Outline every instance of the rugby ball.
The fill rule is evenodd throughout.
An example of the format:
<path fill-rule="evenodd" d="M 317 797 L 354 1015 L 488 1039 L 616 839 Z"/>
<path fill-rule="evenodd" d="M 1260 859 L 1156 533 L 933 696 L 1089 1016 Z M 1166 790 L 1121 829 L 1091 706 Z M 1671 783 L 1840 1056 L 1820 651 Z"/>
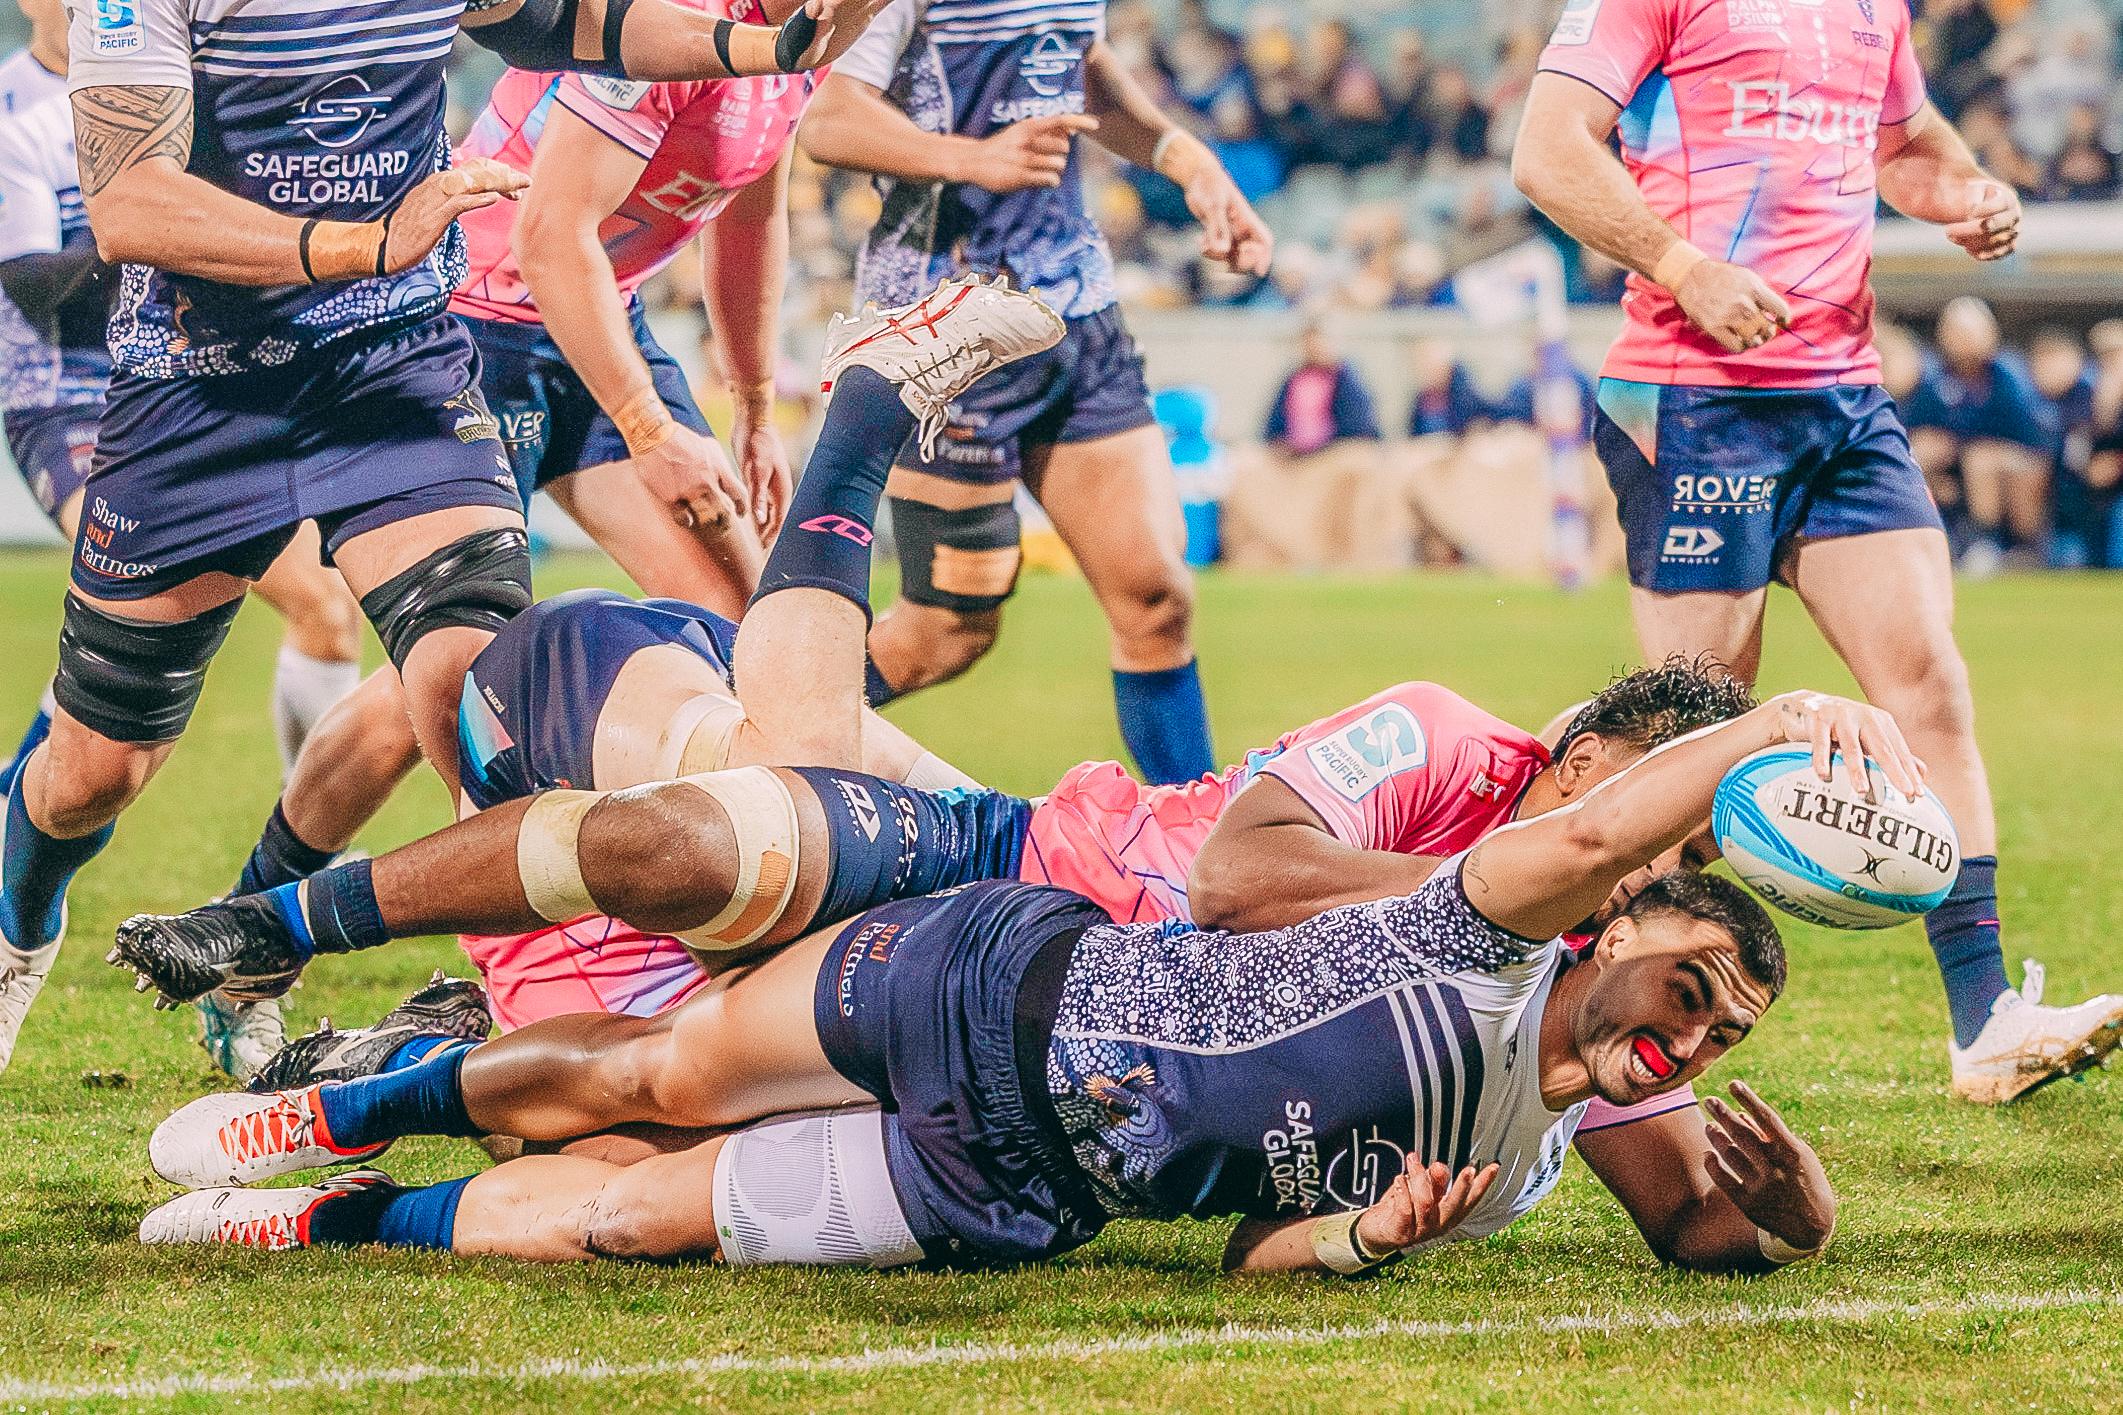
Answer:
<path fill-rule="evenodd" d="M 1728 771 L 1715 792 L 1712 825 L 1722 853 L 1739 878 L 1771 904 L 1807 922 L 1843 929 L 1885 928 L 1922 915 L 1942 902 L 1958 875 L 1961 860 L 1955 827 L 1940 801 L 1928 790 L 1913 800 L 1893 788 L 1873 761 L 1865 764 L 1878 799 L 1867 803 L 1850 784 L 1838 760 L 1833 781 L 1823 782 L 1814 770 L 1811 749 L 1794 743 L 1751 754 Z"/>

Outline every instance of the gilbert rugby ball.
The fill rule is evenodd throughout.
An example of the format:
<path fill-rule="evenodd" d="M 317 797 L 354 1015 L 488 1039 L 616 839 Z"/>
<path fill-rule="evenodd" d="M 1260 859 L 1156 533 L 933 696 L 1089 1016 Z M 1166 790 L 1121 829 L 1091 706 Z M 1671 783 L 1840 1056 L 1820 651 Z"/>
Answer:
<path fill-rule="evenodd" d="M 1838 757 L 1833 781 L 1823 782 L 1814 769 L 1809 748 L 1787 744 L 1754 753 L 1729 769 L 1715 791 L 1712 824 L 1721 852 L 1737 875 L 1768 902 L 1806 922 L 1844 929 L 1885 928 L 1922 915 L 1943 901 L 1958 875 L 1961 862 L 1956 831 L 1943 806 L 1929 790 L 1913 800 L 1893 788 L 1875 763 L 1865 763 L 1878 799 L 1868 803 L 1849 784 Z"/>

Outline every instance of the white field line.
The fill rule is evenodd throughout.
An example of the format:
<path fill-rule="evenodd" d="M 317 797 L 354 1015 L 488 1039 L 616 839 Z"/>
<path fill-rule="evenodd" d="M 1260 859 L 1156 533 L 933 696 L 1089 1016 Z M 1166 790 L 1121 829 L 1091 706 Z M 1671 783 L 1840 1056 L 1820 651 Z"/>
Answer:
<path fill-rule="evenodd" d="M 1480 1321 L 1382 1320 L 1374 1323 L 1321 1327 L 1250 1327 L 1238 1325 L 1147 1332 L 1139 1336 L 888 1347 L 835 1356 L 755 1356 L 733 1353 L 710 1357 L 634 1362 L 575 1357 L 534 1358 L 518 1362 L 330 1368 L 287 1376 L 184 1373 L 126 1381 L 76 1383 L 0 1376 L 0 1403 L 156 1399 L 198 1394 L 250 1396 L 370 1387 L 407 1387 L 440 1381 L 601 1383 L 621 1380 L 738 1375 L 824 1376 L 1094 1359 L 1127 1355 L 1311 1347 L 1351 1341 L 1513 1336 L 1622 1335 L 1641 1333 L 1726 1330 L 1796 1324 L 1861 1324 L 1898 1319 L 2030 1314 L 2076 1307 L 2123 1308 L 2123 1291 L 2065 1290 L 2038 1294 L 1989 1293 L 1932 1301 L 1834 1300 L 1788 1305 L 1737 1304 L 1704 1312 L 1587 1314 Z"/>

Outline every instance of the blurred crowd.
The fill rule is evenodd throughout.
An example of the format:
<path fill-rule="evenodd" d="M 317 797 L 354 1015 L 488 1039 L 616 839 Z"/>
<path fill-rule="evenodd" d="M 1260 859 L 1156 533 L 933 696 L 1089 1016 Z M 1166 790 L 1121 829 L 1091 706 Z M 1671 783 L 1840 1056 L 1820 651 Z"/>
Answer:
<path fill-rule="evenodd" d="M 1975 297 L 1951 301 L 1927 331 L 1881 322 L 1883 378 L 1909 431 L 1911 449 L 1942 512 L 1961 573 L 1984 576 L 2004 568 L 2123 568 L 2123 318 L 2098 323 L 2086 335 L 2061 325 L 2037 328 L 2020 347 L 2009 347 L 1990 308 Z M 1562 445 L 1583 444 L 1597 391 L 1588 374 L 1562 365 L 1545 384 L 1526 376 L 1493 393 L 1482 389 L 1448 342 L 1426 339 L 1411 351 L 1416 384 L 1405 413 L 1385 409 L 1322 325 L 1308 327 L 1298 363 L 1284 379 L 1258 434 L 1273 471 L 1257 474 L 1263 508 L 1298 505 L 1308 483 L 1411 479 L 1414 524 L 1406 543 L 1424 563 L 1486 557 L 1435 532 L 1443 519 L 1430 484 L 1446 474 L 1465 485 L 1470 466 L 1487 466 L 1486 485 L 1468 494 L 1487 502 L 1486 521 L 1511 477 L 1530 506 L 1544 494 L 1539 471 Z M 1294 564 L 1319 563 L 1325 552 L 1286 555 Z M 1286 512 L 1263 510 L 1260 520 L 1272 523 Z M 1249 498 L 1241 476 L 1240 517 Z"/>

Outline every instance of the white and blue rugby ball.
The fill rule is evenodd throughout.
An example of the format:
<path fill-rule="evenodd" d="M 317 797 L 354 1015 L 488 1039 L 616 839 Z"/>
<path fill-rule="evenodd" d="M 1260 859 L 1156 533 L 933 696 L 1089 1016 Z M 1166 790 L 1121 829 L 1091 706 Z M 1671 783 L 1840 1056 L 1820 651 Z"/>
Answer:
<path fill-rule="evenodd" d="M 1737 875 L 1766 901 L 1807 922 L 1843 929 L 1885 928 L 1922 915 L 1942 902 L 1960 872 L 1957 832 L 1943 806 L 1929 790 L 1913 800 L 1894 789 L 1874 762 L 1866 763 L 1878 800 L 1867 803 L 1850 785 L 1838 759 L 1834 780 L 1824 783 L 1814 770 L 1811 749 L 1795 744 L 1760 750 L 1729 769 L 1714 795 L 1712 826 L 1722 853 Z"/>

